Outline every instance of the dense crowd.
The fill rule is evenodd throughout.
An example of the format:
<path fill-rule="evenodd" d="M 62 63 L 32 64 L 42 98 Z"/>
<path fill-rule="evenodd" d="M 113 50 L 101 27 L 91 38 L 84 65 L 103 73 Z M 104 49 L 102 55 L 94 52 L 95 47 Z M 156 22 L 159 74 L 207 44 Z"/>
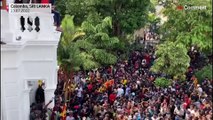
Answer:
<path fill-rule="evenodd" d="M 156 87 L 153 82 L 157 76 L 166 76 L 162 74 L 155 74 L 150 71 L 150 67 L 153 63 L 155 58 L 153 49 L 142 51 L 134 51 L 132 53 L 127 61 L 118 60 L 118 61 L 115 65 L 88 71 L 81 71 L 75 74 L 73 81 L 63 82 L 63 72 L 60 73 L 60 79 L 55 92 L 55 106 L 48 115 L 50 120 L 163 120 L 161 119 L 170 120 L 208 120 L 212 119 L 212 80 L 205 78 L 200 85 L 194 74 L 194 67 L 190 68 L 186 75 L 187 75 L 187 80 L 183 82 L 176 80 L 173 81 L 171 86 L 167 88 L 162 88 Z"/>

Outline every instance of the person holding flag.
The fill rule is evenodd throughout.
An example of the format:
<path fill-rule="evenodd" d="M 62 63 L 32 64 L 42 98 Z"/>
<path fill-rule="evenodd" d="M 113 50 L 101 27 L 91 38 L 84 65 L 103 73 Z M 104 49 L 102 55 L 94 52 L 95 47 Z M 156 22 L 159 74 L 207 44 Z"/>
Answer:
<path fill-rule="evenodd" d="M 44 82 L 41 80 L 39 80 L 38 83 L 38 87 L 36 91 L 36 96 L 35 97 L 36 103 L 39 103 L 44 104 L 45 102 L 44 88 Z"/>
<path fill-rule="evenodd" d="M 62 118 L 59 120 L 66 120 L 67 108 L 67 106 L 65 102 L 63 102 L 61 107 L 62 111 L 60 114 L 60 118 Z"/>

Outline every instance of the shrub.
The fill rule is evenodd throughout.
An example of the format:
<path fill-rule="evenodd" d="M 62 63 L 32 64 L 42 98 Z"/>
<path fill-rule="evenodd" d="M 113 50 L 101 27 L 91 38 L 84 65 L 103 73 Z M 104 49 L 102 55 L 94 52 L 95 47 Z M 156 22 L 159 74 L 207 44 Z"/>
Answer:
<path fill-rule="evenodd" d="M 160 78 L 156 78 L 156 80 L 154 82 L 155 86 L 162 87 L 164 88 L 170 86 L 172 83 L 172 81 L 163 77 L 158 77 Z"/>
<path fill-rule="evenodd" d="M 212 79 L 212 65 L 210 64 L 205 66 L 200 70 L 198 70 L 195 74 L 195 75 L 197 78 L 200 84 L 202 81 L 203 80 L 207 77 L 208 79 Z"/>

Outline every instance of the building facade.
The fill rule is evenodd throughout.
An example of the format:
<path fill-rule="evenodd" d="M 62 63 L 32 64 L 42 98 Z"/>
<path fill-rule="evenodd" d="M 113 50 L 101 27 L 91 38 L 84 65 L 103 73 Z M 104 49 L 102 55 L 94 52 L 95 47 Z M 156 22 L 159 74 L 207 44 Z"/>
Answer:
<path fill-rule="evenodd" d="M 9 14 L 6 10 L 2 9 L 1 12 L 1 39 L 5 44 L 1 44 L 1 120 L 28 120 L 30 112 L 30 104 L 35 102 L 35 92 L 38 86 L 38 80 L 43 80 L 45 83 L 45 103 L 48 103 L 54 96 L 54 91 L 56 87 L 57 81 L 57 48 L 61 33 L 56 31 L 53 25 L 53 14 L 49 13 L 42 13 L 38 12 L 28 13 L 23 13 Z M 53 107 L 53 102 L 47 107 Z"/>

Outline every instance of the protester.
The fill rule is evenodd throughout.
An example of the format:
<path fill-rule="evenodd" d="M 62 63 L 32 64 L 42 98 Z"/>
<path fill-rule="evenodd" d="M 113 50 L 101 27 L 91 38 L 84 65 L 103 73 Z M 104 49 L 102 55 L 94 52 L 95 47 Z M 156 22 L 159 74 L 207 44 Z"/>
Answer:
<path fill-rule="evenodd" d="M 36 103 L 41 104 L 39 103 L 44 104 L 45 100 L 44 91 L 44 83 L 41 82 L 43 81 L 39 81 L 39 83 L 38 87 L 36 91 L 36 96 L 35 97 Z"/>
<path fill-rule="evenodd" d="M 46 1 L 48 1 L 48 4 L 49 2 L 52 6 L 52 13 L 54 14 L 53 19 L 54 17 L 54 25 L 56 26 L 56 30 L 62 32 L 61 23 L 61 17 L 60 13 L 55 9 L 57 9 L 55 5 L 55 0 L 47 0 L 43 0 L 45 4 Z"/>
<path fill-rule="evenodd" d="M 53 19 L 54 19 L 54 23 L 53 23 L 55 27 L 56 25 L 56 31 L 62 32 L 61 23 L 61 17 L 60 13 L 56 10 L 55 1 L 56 0 L 14 0 L 14 3 L 20 4 L 25 3 L 30 3 L 45 4 L 49 4 L 49 2 L 52 6 L 52 13 L 54 14 Z"/>

